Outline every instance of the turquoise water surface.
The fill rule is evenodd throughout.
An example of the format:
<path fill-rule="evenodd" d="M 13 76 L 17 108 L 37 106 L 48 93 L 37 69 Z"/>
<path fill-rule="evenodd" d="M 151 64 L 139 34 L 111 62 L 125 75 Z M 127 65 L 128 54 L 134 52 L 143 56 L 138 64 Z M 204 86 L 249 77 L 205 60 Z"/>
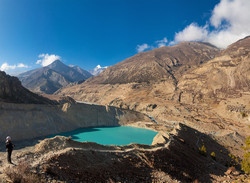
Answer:
<path fill-rule="evenodd" d="M 86 141 L 90 141 L 105 145 L 126 145 L 132 143 L 146 144 L 151 145 L 154 137 L 154 136 L 158 133 L 153 131 L 145 129 L 124 126 L 121 126 L 117 127 L 101 127 L 83 128 L 75 130 L 70 132 L 58 134 L 57 135 L 65 136 L 67 137 L 71 136 L 73 140 L 79 141 L 81 142 Z M 55 134 L 53 137 L 56 136 Z"/>

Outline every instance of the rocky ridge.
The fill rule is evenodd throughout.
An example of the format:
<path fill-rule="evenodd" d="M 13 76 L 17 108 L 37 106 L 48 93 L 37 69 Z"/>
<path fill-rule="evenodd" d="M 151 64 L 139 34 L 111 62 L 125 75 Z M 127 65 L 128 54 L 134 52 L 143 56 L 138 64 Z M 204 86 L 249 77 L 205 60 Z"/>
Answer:
<path fill-rule="evenodd" d="M 7 75 L 5 72 L 0 71 L 0 102 L 18 103 L 31 104 L 54 104 L 57 102 L 54 102 L 44 97 L 38 95 L 31 92 L 27 89 L 22 86 L 20 80 L 19 82 L 18 78 Z"/>

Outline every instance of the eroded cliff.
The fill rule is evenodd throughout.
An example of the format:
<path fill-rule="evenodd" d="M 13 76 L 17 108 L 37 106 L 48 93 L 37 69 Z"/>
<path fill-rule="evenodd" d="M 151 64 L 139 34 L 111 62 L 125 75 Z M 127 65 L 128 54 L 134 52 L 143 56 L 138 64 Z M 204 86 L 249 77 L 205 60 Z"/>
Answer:
<path fill-rule="evenodd" d="M 114 107 L 95 105 L 87 104 L 83 104 L 65 103 L 61 105 L 48 105 L 26 104 L 0 103 L 0 138 L 4 139 L 8 135 L 12 136 L 12 138 L 16 140 L 20 140 L 38 137 L 45 136 L 62 132 L 70 131 L 78 128 L 98 126 L 116 126 L 124 124 L 128 122 L 139 121 L 150 121 L 150 119 L 145 115 L 138 112 L 121 109 Z"/>

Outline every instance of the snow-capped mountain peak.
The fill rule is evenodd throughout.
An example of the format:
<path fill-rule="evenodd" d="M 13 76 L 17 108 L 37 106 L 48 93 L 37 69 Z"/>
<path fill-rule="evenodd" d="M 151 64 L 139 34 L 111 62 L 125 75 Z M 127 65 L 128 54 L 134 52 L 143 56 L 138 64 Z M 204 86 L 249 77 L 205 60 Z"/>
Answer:
<path fill-rule="evenodd" d="M 95 76 L 100 74 L 103 70 L 104 70 L 109 66 L 102 67 L 99 65 L 98 64 L 95 68 L 89 71 L 91 74 Z"/>

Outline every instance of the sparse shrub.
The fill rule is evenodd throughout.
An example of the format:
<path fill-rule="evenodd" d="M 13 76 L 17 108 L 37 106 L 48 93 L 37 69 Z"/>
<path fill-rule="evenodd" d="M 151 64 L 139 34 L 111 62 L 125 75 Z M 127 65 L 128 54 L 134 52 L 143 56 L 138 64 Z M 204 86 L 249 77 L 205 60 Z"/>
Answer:
<path fill-rule="evenodd" d="M 245 173 L 250 174 L 250 151 L 249 153 L 250 145 L 250 136 L 248 136 L 245 143 L 246 145 L 246 146 L 242 148 L 246 151 L 249 151 L 245 153 L 243 157 L 243 159 L 241 163 L 242 167 L 242 169 Z"/>
<path fill-rule="evenodd" d="M 207 156 L 207 153 L 205 145 L 203 144 L 204 145 L 200 148 L 199 149 L 199 153 L 204 156 Z"/>
<path fill-rule="evenodd" d="M 212 159 L 216 160 L 216 157 L 215 152 L 212 152 L 210 155 Z"/>
<path fill-rule="evenodd" d="M 241 147 L 245 150 L 249 150 L 250 148 L 250 137 L 249 135 L 246 139 L 245 143 L 245 147 Z"/>
<path fill-rule="evenodd" d="M 245 112 L 240 112 L 240 113 L 242 117 L 243 118 L 248 117 L 248 114 Z"/>
<path fill-rule="evenodd" d="M 22 161 L 16 166 L 14 167 L 7 167 L 4 171 L 4 172 L 9 178 L 13 183 L 42 183 L 38 176 L 31 172 L 31 167 L 28 162 Z"/>
<path fill-rule="evenodd" d="M 236 160 L 238 158 L 236 156 L 230 153 L 228 155 L 232 160 Z"/>
<path fill-rule="evenodd" d="M 250 152 L 249 152 L 245 154 L 244 153 L 244 157 L 241 164 L 242 164 L 242 169 L 245 173 L 250 174 Z"/>
<path fill-rule="evenodd" d="M 237 157 L 236 156 L 235 160 L 238 165 L 239 161 Z"/>
<path fill-rule="evenodd" d="M 230 162 L 230 166 L 237 166 L 239 163 L 238 157 L 237 157 L 234 155 L 230 153 L 227 155 L 230 157 L 231 161 Z"/>

